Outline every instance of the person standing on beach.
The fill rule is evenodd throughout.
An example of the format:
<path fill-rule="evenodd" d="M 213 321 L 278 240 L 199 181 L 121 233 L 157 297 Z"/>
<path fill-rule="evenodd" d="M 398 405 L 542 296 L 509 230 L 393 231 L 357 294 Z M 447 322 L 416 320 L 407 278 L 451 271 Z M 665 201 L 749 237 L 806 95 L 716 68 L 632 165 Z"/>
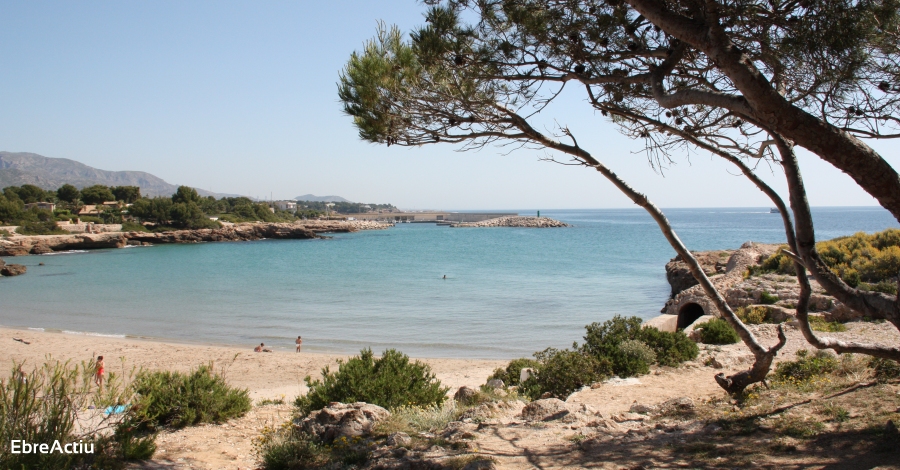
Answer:
<path fill-rule="evenodd" d="M 105 365 L 103 356 L 98 356 L 96 364 L 95 383 L 99 386 L 98 387 L 102 388 L 103 380 L 104 369 Z"/>
<path fill-rule="evenodd" d="M 296 346 L 296 352 L 301 352 L 302 343 L 302 339 L 301 336 L 298 335 L 298 336 L 295 342 Z"/>

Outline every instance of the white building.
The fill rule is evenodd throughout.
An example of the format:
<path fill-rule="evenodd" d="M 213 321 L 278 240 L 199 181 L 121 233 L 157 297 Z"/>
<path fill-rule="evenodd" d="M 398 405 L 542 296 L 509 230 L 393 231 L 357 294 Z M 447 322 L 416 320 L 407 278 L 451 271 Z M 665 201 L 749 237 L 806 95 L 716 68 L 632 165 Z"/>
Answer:
<path fill-rule="evenodd" d="M 286 211 L 295 212 L 297 208 L 297 203 L 294 201 L 274 201 L 274 207 L 279 210 Z"/>

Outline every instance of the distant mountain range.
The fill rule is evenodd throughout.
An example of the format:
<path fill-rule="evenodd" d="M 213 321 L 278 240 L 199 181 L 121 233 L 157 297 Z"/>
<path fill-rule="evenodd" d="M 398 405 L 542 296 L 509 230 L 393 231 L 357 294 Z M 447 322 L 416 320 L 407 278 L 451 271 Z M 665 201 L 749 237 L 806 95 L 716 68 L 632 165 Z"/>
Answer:
<path fill-rule="evenodd" d="M 325 202 L 353 202 L 339 196 L 316 196 L 312 194 L 305 194 L 307 195 L 298 196 L 293 199 L 300 201 Z"/>
<path fill-rule="evenodd" d="M 149 173 L 137 171 L 110 171 L 100 170 L 70 159 L 45 157 L 37 154 L 24 152 L 16 153 L 0 151 L 0 188 L 30 184 L 49 190 L 54 190 L 65 184 L 71 184 L 79 188 L 99 184 L 110 186 L 139 186 L 144 196 L 169 196 L 175 193 L 177 186 Z M 231 197 L 238 195 L 215 193 L 196 188 L 200 196 Z"/>

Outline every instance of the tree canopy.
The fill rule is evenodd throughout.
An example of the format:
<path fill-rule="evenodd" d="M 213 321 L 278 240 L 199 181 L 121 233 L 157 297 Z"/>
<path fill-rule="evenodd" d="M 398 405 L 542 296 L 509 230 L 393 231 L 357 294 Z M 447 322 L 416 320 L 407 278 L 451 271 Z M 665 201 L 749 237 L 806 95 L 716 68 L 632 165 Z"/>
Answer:
<path fill-rule="evenodd" d="M 732 393 L 764 377 L 782 343 L 764 349 L 738 319 L 671 228 L 661 210 L 583 147 L 564 125 L 552 136 L 539 131 L 530 122 L 571 83 L 584 93 L 588 103 L 630 137 L 640 141 L 653 164 L 663 163 L 686 146 L 706 150 L 731 162 L 780 208 L 801 291 L 798 313 L 805 336 L 812 344 L 842 352 L 861 352 L 900 360 L 900 347 L 829 342 L 815 337 L 806 320 L 809 292 L 807 268 L 832 296 L 871 317 L 887 319 L 900 328 L 900 306 L 892 295 L 855 290 L 831 272 L 816 252 L 813 225 L 793 146 L 802 146 L 846 173 L 900 221 L 900 177 L 892 166 L 860 139 L 900 137 L 900 16 L 896 0 L 850 1 L 673 0 L 579 1 L 557 0 L 452 0 L 430 3 L 425 25 L 411 32 L 407 40 L 397 28 L 380 27 L 377 36 L 351 57 L 341 75 L 337 92 L 363 139 L 389 145 L 418 145 L 448 141 L 472 150 L 496 142 L 549 148 L 568 154 L 576 163 L 597 170 L 654 217 L 673 248 L 690 264 L 693 275 L 758 359 L 751 370 L 719 381 Z M 751 170 L 761 158 L 784 168 L 795 225 L 782 198 Z"/>

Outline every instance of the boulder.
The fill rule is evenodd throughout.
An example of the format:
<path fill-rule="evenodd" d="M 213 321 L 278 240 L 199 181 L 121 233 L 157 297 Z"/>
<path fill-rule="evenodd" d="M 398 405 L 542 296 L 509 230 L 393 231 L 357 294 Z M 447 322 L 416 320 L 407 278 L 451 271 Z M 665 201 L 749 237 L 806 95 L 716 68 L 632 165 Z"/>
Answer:
<path fill-rule="evenodd" d="M 7 265 L 3 264 L 5 265 L 0 265 L 0 275 L 5 276 L 15 276 L 23 274 L 28 270 L 24 265 L 12 264 Z"/>
<path fill-rule="evenodd" d="M 565 402 L 556 398 L 547 398 L 534 401 L 525 406 L 522 411 L 522 417 L 527 420 L 534 421 L 548 421 L 560 419 L 569 414 L 569 410 Z"/>
<path fill-rule="evenodd" d="M 52 253 L 53 249 L 49 245 L 45 243 L 37 243 L 32 246 L 30 253 L 33 254 L 38 255 Z"/>
<path fill-rule="evenodd" d="M 487 380 L 486 386 L 490 388 L 499 389 L 506 387 L 503 381 L 499 379 L 492 379 L 488 381 Z"/>
<path fill-rule="evenodd" d="M 390 446 L 397 447 L 401 447 L 410 445 L 412 441 L 411 437 L 407 434 L 403 432 L 396 432 L 387 436 L 386 440 L 386 444 Z"/>
<path fill-rule="evenodd" d="M 689 397 L 683 396 L 685 397 L 680 397 L 671 399 L 664 402 L 660 405 L 661 409 L 669 411 L 689 411 L 694 409 L 694 404 L 693 400 Z"/>
<path fill-rule="evenodd" d="M 390 416 L 390 412 L 379 406 L 362 402 L 352 403 L 353 404 L 333 403 L 320 410 L 312 412 L 297 424 L 302 430 L 316 437 L 324 443 L 330 443 L 341 437 L 358 437 L 370 434 L 376 423 Z"/>
<path fill-rule="evenodd" d="M 678 315 L 663 314 L 651 319 L 646 320 L 642 323 L 642 327 L 654 327 L 661 331 L 670 332 L 677 332 Z"/>
<path fill-rule="evenodd" d="M 471 403 L 478 394 L 477 390 L 467 386 L 461 386 L 454 395 L 454 399 L 458 402 L 465 404 Z"/>
<path fill-rule="evenodd" d="M 631 413 L 643 414 L 647 414 L 652 413 L 657 410 L 657 406 L 642 404 L 638 403 L 635 401 L 630 408 Z"/>

